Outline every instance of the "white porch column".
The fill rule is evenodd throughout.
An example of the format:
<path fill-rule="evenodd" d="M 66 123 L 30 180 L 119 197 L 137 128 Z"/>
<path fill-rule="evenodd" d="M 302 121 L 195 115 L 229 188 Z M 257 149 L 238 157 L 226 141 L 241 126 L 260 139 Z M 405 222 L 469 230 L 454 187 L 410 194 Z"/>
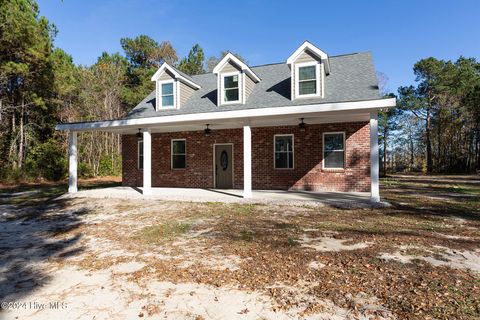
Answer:
<path fill-rule="evenodd" d="M 370 162 L 371 170 L 370 168 L 371 184 L 371 202 L 375 203 L 380 201 L 379 188 L 379 158 L 378 135 L 378 114 L 376 111 L 370 113 Z"/>
<path fill-rule="evenodd" d="M 146 128 L 143 132 L 143 195 L 152 195 L 151 182 L 151 159 L 152 155 L 151 148 L 151 130 Z"/>
<path fill-rule="evenodd" d="M 252 153 L 251 142 L 251 132 L 250 121 L 245 121 L 243 128 L 243 143 L 244 165 L 244 185 L 243 198 L 252 198 L 252 158 L 251 151 Z"/>
<path fill-rule="evenodd" d="M 69 185 L 68 192 L 71 193 L 75 193 L 78 191 L 77 184 L 77 132 L 75 131 L 70 131 L 69 134 Z"/>

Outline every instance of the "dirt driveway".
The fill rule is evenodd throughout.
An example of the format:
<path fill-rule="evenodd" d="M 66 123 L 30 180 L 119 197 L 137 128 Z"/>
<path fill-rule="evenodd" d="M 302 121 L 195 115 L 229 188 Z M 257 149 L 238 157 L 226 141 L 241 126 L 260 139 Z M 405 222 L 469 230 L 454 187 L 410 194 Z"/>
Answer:
<path fill-rule="evenodd" d="M 476 178 L 422 178 L 403 176 L 384 179 L 381 194 L 394 205 L 388 208 L 346 210 L 327 206 L 315 207 L 176 202 L 106 199 L 83 199 L 53 200 L 58 191 L 48 188 L 0 189 L 0 300 L 2 304 L 2 319 L 320 319 L 475 319 L 480 317 L 480 181 Z"/>

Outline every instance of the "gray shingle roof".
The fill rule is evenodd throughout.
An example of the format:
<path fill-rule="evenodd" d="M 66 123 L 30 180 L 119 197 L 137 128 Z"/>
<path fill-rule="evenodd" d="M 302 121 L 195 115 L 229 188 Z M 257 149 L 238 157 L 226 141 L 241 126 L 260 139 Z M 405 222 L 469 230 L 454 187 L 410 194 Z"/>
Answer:
<path fill-rule="evenodd" d="M 290 101 L 290 70 L 287 64 L 283 63 L 259 66 L 250 68 L 263 80 L 254 86 L 253 91 L 247 99 L 245 104 L 222 106 L 217 106 L 217 86 L 216 75 L 211 73 L 188 77 L 202 88 L 195 91 L 189 99 L 179 109 L 155 111 L 155 91 L 151 93 L 134 108 L 125 118 L 138 118 L 184 114 L 261 108 L 337 102 L 371 100 L 380 98 L 375 71 L 370 53 L 356 53 L 352 54 L 330 57 L 331 73 L 325 77 L 325 97 Z"/>
<path fill-rule="evenodd" d="M 169 66 L 173 69 L 179 74 L 183 77 L 193 82 L 195 82 L 195 81 L 191 76 L 184 73 L 175 67 L 170 65 Z"/>

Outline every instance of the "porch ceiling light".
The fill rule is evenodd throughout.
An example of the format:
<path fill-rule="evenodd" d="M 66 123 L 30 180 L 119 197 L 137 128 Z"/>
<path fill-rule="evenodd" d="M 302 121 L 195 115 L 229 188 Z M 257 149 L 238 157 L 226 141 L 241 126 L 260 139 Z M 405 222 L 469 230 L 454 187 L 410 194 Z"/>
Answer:
<path fill-rule="evenodd" d="M 212 130 L 209 128 L 209 124 L 206 124 L 206 128 L 204 130 L 205 135 L 208 136 L 210 135 Z"/>
<path fill-rule="evenodd" d="M 298 126 L 300 127 L 298 128 L 302 131 L 305 131 L 306 127 L 306 123 L 304 123 L 304 118 L 300 118 L 301 121 Z"/>
<path fill-rule="evenodd" d="M 136 135 L 137 139 L 142 139 L 142 135 L 141 130 L 139 127 L 138 132 Z"/>

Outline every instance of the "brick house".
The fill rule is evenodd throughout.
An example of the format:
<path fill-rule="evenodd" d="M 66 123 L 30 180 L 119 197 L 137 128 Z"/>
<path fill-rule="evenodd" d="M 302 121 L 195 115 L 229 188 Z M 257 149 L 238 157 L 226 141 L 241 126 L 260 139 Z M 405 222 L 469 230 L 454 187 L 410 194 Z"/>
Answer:
<path fill-rule="evenodd" d="M 210 73 L 188 76 L 165 62 L 152 77 L 156 88 L 124 118 L 118 120 L 59 124 L 57 130 L 70 130 L 70 181 L 69 192 L 77 192 L 76 132 L 98 130 L 122 133 L 122 171 L 123 185 L 141 187 L 144 194 L 151 194 L 151 187 L 185 187 L 227 189 L 243 189 L 243 197 L 251 197 L 251 189 L 271 189 L 321 191 L 370 191 L 373 203 L 379 201 L 378 176 L 379 166 L 378 161 L 377 116 L 378 110 L 395 106 L 395 99 L 380 97 L 374 68 L 370 53 L 358 53 L 335 56 L 330 56 L 309 42 L 305 42 L 283 63 L 250 67 L 229 52 Z"/>

